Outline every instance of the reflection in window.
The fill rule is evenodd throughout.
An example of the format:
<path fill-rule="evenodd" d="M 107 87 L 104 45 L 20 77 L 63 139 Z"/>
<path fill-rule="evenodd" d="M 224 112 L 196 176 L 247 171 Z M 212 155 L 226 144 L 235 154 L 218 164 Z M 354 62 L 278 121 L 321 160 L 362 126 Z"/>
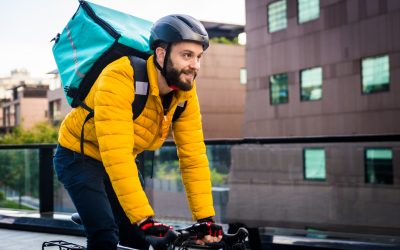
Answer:
<path fill-rule="evenodd" d="M 384 91 L 388 91 L 389 89 L 390 74 L 389 67 L 389 55 L 383 56 L 366 58 L 362 60 L 362 90 L 365 94 Z"/>
<path fill-rule="evenodd" d="M 366 183 L 383 184 L 393 184 L 393 172 L 392 157 L 393 157 L 391 149 L 367 149 L 365 152 L 365 167 L 366 171 L 365 173 Z"/>
<path fill-rule="evenodd" d="M 39 211 L 39 149 L 2 149 L 0 152 L 0 208 L 15 209 L 34 210 Z"/>
<path fill-rule="evenodd" d="M 326 180 L 326 176 L 325 155 L 325 151 L 324 149 L 314 148 L 306 148 L 308 149 L 304 149 L 304 179 L 307 180 L 322 180 L 320 181 Z"/>
<path fill-rule="evenodd" d="M 269 32 L 275 32 L 286 28 L 287 26 L 286 4 L 286 0 L 280 0 L 282 1 L 277 1 L 270 4 L 269 3 L 268 10 L 268 24 Z"/>
<path fill-rule="evenodd" d="M 319 0 L 298 0 L 298 15 L 299 23 L 302 23 L 317 19 L 319 18 L 320 14 L 320 5 Z"/>
<path fill-rule="evenodd" d="M 247 84 L 247 69 L 245 68 L 241 68 L 240 71 L 240 83 L 244 85 L 245 84 Z"/>
<path fill-rule="evenodd" d="M 318 68 L 314 68 L 303 70 L 301 72 L 301 80 L 300 78 L 301 84 L 301 101 L 307 101 L 318 100 L 322 99 L 322 68 L 320 67 L 316 67 Z"/>
<path fill-rule="evenodd" d="M 277 74 L 270 77 L 270 103 L 273 105 L 279 104 L 288 103 L 288 76 L 285 72 L 284 74 Z"/>

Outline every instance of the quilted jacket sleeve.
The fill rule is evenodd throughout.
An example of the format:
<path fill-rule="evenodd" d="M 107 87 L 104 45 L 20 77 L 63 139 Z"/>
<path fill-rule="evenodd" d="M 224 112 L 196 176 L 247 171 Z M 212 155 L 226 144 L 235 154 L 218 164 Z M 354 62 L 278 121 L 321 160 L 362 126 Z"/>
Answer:
<path fill-rule="evenodd" d="M 182 177 L 194 221 L 196 220 L 216 215 L 215 214 L 213 204 L 209 166 L 204 142 L 199 104 L 195 88 L 192 98 L 188 100 L 185 110 L 173 125 L 174 139 L 177 146 L 179 160 Z"/>
<path fill-rule="evenodd" d="M 132 115 L 132 105 L 134 98 L 133 70 L 127 57 L 123 57 L 108 65 L 103 71 L 98 79 L 98 88 L 95 94 L 94 103 L 95 114 L 94 119 L 101 157 L 112 184 L 114 190 L 123 209 L 132 223 L 139 221 L 146 217 L 153 216 L 154 213 L 151 207 L 140 183 L 138 172 L 133 153 L 134 143 L 134 133 Z"/>

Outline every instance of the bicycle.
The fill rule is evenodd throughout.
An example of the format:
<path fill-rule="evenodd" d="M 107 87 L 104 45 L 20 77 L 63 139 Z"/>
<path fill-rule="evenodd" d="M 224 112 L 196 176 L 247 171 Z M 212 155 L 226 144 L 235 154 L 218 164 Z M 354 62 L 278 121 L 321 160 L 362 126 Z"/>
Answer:
<path fill-rule="evenodd" d="M 203 235 L 196 230 L 196 224 L 185 228 L 168 231 L 166 235 L 162 237 L 146 236 L 146 240 L 154 250 L 178 250 L 201 249 L 212 249 L 235 250 L 245 250 L 245 240 L 248 235 L 248 231 L 243 227 L 239 228 L 235 234 L 226 234 L 224 233 L 221 241 L 216 243 L 210 243 L 203 245 L 196 244 L 195 240 L 203 238 Z M 48 247 L 58 247 L 59 250 L 85 250 L 86 248 L 80 245 L 60 240 L 56 240 L 54 241 L 45 241 L 42 245 L 42 250 Z M 73 214 L 70 219 L 77 224 L 81 224 L 78 214 Z M 118 250 L 135 250 L 135 249 L 119 245 L 118 246 Z"/>

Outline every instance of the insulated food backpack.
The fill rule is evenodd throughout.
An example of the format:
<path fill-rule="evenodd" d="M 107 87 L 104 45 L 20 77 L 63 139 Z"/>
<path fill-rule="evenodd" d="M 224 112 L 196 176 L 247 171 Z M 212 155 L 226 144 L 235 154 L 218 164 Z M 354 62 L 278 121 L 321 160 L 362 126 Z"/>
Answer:
<path fill-rule="evenodd" d="M 93 84 L 105 66 L 117 59 L 123 56 L 132 55 L 146 60 L 152 52 L 149 46 L 150 31 L 152 24 L 151 22 L 140 18 L 82 0 L 79 0 L 80 6 L 61 33 L 54 38 L 53 54 L 58 68 L 62 84 L 67 101 L 73 107 L 81 106 L 81 104 L 89 92 Z"/>
<path fill-rule="evenodd" d="M 147 75 L 146 59 L 153 53 L 149 45 L 150 31 L 152 26 L 151 22 L 137 17 L 102 6 L 91 3 L 83 0 L 79 0 L 79 7 L 62 32 L 54 38 L 53 53 L 57 66 L 59 72 L 64 93 L 69 104 L 74 108 L 80 106 L 89 112 L 83 124 L 83 127 L 86 122 L 94 116 L 94 111 L 83 102 L 100 73 L 111 62 L 123 56 L 129 56 L 131 64 L 135 71 L 134 77 L 135 97 L 132 107 L 133 115 L 133 120 L 139 116 L 145 107 L 149 93 L 149 85 Z M 178 106 L 174 114 L 175 121 L 185 109 L 186 102 Z M 81 136 L 81 152 L 83 157 L 84 130 L 82 126 Z"/>

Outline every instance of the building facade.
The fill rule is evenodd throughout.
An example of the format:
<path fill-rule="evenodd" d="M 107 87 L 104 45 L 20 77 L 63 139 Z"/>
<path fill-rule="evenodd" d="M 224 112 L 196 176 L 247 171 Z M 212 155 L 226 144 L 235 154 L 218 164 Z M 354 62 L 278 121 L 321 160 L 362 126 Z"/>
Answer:
<path fill-rule="evenodd" d="M 0 78 L 0 131 L 5 132 L 9 131 L 16 126 L 22 124 L 24 128 L 30 128 L 37 122 L 42 121 L 46 121 L 47 113 L 47 106 L 42 104 L 47 102 L 46 93 L 49 83 L 49 79 L 32 77 L 27 69 L 16 69 L 11 72 L 10 76 L 6 77 Z"/>
<path fill-rule="evenodd" d="M 398 29 L 400 22 L 400 1 L 393 0 L 371 1 L 344 0 L 246 0 L 246 31 L 247 37 L 246 60 L 248 75 L 246 107 L 243 131 L 244 137 L 261 137 L 265 138 L 323 136 L 400 134 L 400 33 Z M 229 218 L 260 226 L 283 226 L 364 232 L 400 233 L 400 218 L 397 213 L 400 208 L 400 142 L 375 143 L 262 145 L 249 144 L 234 147 L 230 183 Z M 246 204 L 246 213 L 243 213 L 243 204 Z"/>
<path fill-rule="evenodd" d="M 30 85 L 28 86 L 23 84 L 16 86 L 12 89 L 12 95 L 11 99 L 7 101 L 2 103 L 3 123 L 3 130 L 7 132 L 11 131 L 15 126 L 21 125 L 25 129 L 30 129 L 36 124 L 40 122 L 44 122 L 48 120 L 47 115 L 47 92 L 48 86 L 44 85 Z"/>

